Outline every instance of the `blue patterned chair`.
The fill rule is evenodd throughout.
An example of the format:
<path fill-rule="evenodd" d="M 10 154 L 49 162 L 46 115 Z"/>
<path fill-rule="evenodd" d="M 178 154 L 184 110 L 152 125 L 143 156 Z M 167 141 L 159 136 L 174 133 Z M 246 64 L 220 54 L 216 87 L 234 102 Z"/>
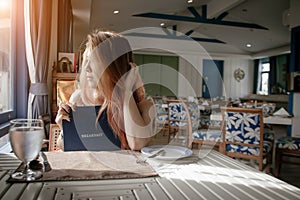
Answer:
<path fill-rule="evenodd" d="M 221 143 L 222 143 L 222 132 L 220 129 L 214 128 L 208 128 L 204 129 L 199 129 L 195 131 L 192 133 L 193 143 L 198 145 L 198 149 L 202 149 L 202 145 L 206 145 L 206 149 L 208 147 L 214 148 L 215 147 L 219 148 Z M 210 146 L 207 146 L 208 145 Z M 219 150 L 220 152 L 220 149 Z"/>
<path fill-rule="evenodd" d="M 181 145 L 187 145 L 189 144 L 192 130 L 192 124 L 189 111 L 187 105 L 184 101 L 180 100 L 168 100 L 168 113 L 169 113 L 168 117 L 169 137 L 169 141 L 167 142 L 175 143 Z"/>
<path fill-rule="evenodd" d="M 238 158 L 253 160 L 258 162 L 259 169 L 261 172 L 265 168 L 267 173 L 269 173 L 270 165 L 272 160 L 273 144 L 272 140 L 264 140 L 264 127 L 262 109 L 252 108 L 225 107 L 221 107 L 222 117 L 223 121 L 222 126 L 223 150 L 225 154 L 231 157 Z"/>
<path fill-rule="evenodd" d="M 198 103 L 192 102 L 185 102 L 186 105 L 189 112 L 190 119 L 191 123 L 192 131 L 193 132 L 199 129 L 201 119 L 199 107 L 198 109 Z"/>
<path fill-rule="evenodd" d="M 166 104 L 166 102 L 164 102 L 163 98 L 159 97 L 153 97 L 154 105 L 155 103 L 156 113 L 156 134 L 162 132 L 163 136 L 164 136 L 167 131 L 167 134 L 169 129 L 168 126 L 168 108 L 163 107 L 164 104 Z"/>
<path fill-rule="evenodd" d="M 284 161 L 283 156 L 290 157 L 300 157 L 300 138 L 285 136 L 276 140 L 275 147 L 275 167 L 274 174 L 277 178 L 278 177 L 280 172 L 281 164 L 285 162 L 285 163 L 300 164 L 299 162 L 296 162 L 292 160 L 285 160 Z"/>
<path fill-rule="evenodd" d="M 192 136 L 193 140 L 193 144 L 197 144 L 199 146 L 196 148 L 201 149 L 203 144 L 204 146 L 205 144 L 205 148 L 216 147 L 220 147 L 220 143 L 222 142 L 222 138 L 221 125 L 222 121 L 220 120 L 211 120 L 211 116 L 212 112 L 218 112 L 220 109 L 220 104 L 226 104 L 226 102 L 224 101 L 219 101 L 217 102 L 210 99 L 199 98 L 199 105 L 200 113 L 201 117 L 199 119 L 200 123 L 198 129 L 193 131 Z"/>

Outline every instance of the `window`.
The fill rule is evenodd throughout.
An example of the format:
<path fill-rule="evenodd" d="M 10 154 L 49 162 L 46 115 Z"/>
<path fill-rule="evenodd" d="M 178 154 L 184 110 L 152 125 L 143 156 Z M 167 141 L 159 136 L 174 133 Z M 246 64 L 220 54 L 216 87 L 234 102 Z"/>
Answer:
<path fill-rule="evenodd" d="M 11 117 L 13 109 L 13 95 L 14 93 L 12 71 L 13 73 L 12 56 L 11 54 L 12 50 L 12 19 L 11 10 L 12 4 L 11 0 L 0 0 L 0 97 L 1 95 L 0 102 L 0 123 L 6 122 L 8 117 Z"/>
<path fill-rule="evenodd" d="M 9 128 L 9 121 L 14 118 L 27 118 L 28 79 L 28 71 L 26 59 L 25 46 L 24 21 L 24 0 L 0 0 L 0 152 L 10 152 L 11 150 L 8 134 Z"/>
<path fill-rule="evenodd" d="M 288 94 L 286 93 L 287 85 L 287 72 L 289 64 L 290 56 L 289 54 L 284 54 L 282 55 L 274 56 L 258 60 L 257 70 L 257 74 L 258 78 L 256 90 L 257 94 L 269 95 L 272 94 Z"/>
<path fill-rule="evenodd" d="M 261 94 L 268 95 L 269 93 L 269 84 L 270 68 L 270 64 L 269 59 L 265 58 L 267 59 L 262 59 L 260 60 L 259 69 L 259 82 L 257 92 L 257 94 Z"/>

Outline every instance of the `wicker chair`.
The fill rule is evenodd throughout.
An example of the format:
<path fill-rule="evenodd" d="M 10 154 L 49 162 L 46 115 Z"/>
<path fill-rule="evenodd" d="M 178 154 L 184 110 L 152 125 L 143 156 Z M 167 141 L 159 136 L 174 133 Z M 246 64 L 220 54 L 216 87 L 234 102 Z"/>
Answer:
<path fill-rule="evenodd" d="M 58 147 L 57 141 L 60 134 L 61 130 L 57 124 L 50 124 L 49 142 L 48 151 L 58 151 L 62 150 Z"/>

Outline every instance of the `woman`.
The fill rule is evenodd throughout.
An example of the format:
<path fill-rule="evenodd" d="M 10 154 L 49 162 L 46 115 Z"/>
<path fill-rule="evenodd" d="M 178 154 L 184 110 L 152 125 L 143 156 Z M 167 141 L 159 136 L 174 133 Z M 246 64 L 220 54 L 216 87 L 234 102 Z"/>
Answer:
<path fill-rule="evenodd" d="M 83 55 L 82 69 L 79 79 L 79 90 L 73 93 L 68 104 L 61 104 L 56 117 L 56 122 L 61 128 L 63 119 L 70 121 L 68 113 L 70 109 L 74 109 L 74 106 L 79 106 L 102 105 L 98 115 L 98 120 L 102 114 L 107 118 L 109 126 L 112 130 L 110 134 L 114 134 L 120 142 L 120 147 L 123 149 L 139 150 L 148 144 L 153 134 L 155 113 L 153 101 L 145 100 L 145 91 L 140 77 L 138 72 L 138 68 L 133 64 L 133 57 L 130 45 L 126 39 L 120 35 L 112 32 L 106 32 L 98 30 L 88 36 L 85 51 Z"/>

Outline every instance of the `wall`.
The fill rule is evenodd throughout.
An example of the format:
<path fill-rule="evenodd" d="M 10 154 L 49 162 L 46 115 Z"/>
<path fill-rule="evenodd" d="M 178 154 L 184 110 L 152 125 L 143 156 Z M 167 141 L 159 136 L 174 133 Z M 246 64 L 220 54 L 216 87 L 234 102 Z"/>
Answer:
<path fill-rule="evenodd" d="M 89 28 L 95 28 L 93 27 L 89 27 L 90 21 L 90 11 L 92 3 L 92 0 L 71 0 L 71 3 L 73 7 L 73 15 L 74 17 L 73 30 L 75 34 L 73 36 L 73 49 L 76 53 L 81 46 L 83 41 L 85 41 L 87 35 L 90 31 L 91 29 Z M 81 8 L 79 9 L 74 9 L 76 8 Z"/>
<path fill-rule="evenodd" d="M 252 93 L 253 89 L 254 66 L 254 62 L 252 60 L 244 58 L 233 57 L 229 57 L 224 59 L 224 74 L 225 96 L 233 98 L 237 98 L 246 96 L 247 95 Z M 243 80 L 238 81 L 234 79 L 233 74 L 234 76 L 234 71 L 239 68 L 243 70 L 245 72 L 245 76 Z"/>
<path fill-rule="evenodd" d="M 179 63 L 179 72 L 184 76 L 180 76 L 178 80 L 178 96 L 188 97 L 189 96 L 201 96 L 202 90 L 202 78 L 201 74 L 202 70 L 202 61 L 201 63 L 202 58 L 200 56 L 194 55 L 186 55 L 186 59 L 181 58 L 180 56 Z M 191 87 L 186 86 L 187 79 L 190 84 L 191 84 Z"/>
<path fill-rule="evenodd" d="M 253 84 L 252 76 L 253 78 L 253 62 L 250 56 L 246 55 L 238 55 L 209 53 L 197 42 L 189 40 L 179 40 L 155 38 L 141 37 L 127 36 L 127 37 L 134 51 L 146 51 L 152 54 L 175 54 L 179 56 L 179 67 L 178 90 L 178 96 L 201 96 L 202 92 L 202 80 L 201 76 L 203 67 L 202 66 L 202 59 L 209 59 L 224 60 L 224 87 L 223 96 L 235 98 L 246 96 L 248 94 L 252 93 Z M 245 78 L 238 83 L 233 77 L 234 70 L 239 68 L 243 69 L 245 72 Z M 156 31 L 162 31 L 160 29 Z"/>
<path fill-rule="evenodd" d="M 236 98 L 243 97 L 253 92 L 253 74 L 254 72 L 253 61 L 248 58 L 244 57 L 234 56 L 235 55 L 223 57 L 219 55 L 215 56 L 212 54 L 210 58 L 218 60 L 224 60 L 224 72 L 223 77 L 224 83 L 223 96 L 227 97 Z M 205 59 L 209 57 L 203 57 L 196 55 L 186 54 L 185 56 L 189 61 L 184 60 L 186 59 L 181 58 L 179 64 L 179 69 L 182 74 L 188 77 L 193 88 L 195 88 L 196 94 L 197 96 L 201 96 L 202 92 L 202 78 L 194 74 L 191 69 L 194 66 L 201 75 L 203 67 L 202 63 L 204 58 Z M 183 84 L 184 80 L 179 79 L 178 87 L 180 96 L 193 96 L 193 91 L 188 90 L 186 86 Z M 238 83 L 233 77 L 234 71 L 239 68 L 245 71 L 245 78 Z"/>

